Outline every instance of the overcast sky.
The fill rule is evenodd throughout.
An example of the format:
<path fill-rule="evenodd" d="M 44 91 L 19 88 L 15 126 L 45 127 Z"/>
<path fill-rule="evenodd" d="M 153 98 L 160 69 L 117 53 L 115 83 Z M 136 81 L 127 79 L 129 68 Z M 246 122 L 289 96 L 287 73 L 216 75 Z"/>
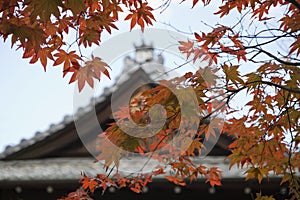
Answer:
<path fill-rule="evenodd" d="M 0 43 L 1 47 L 0 52 L 1 65 L 0 70 L 1 81 L 0 88 L 1 93 L 0 106 L 0 151 L 4 150 L 6 145 L 15 145 L 19 143 L 22 138 L 29 139 L 38 131 L 42 132 L 48 129 L 49 125 L 61 122 L 64 116 L 73 114 L 73 93 L 75 84 L 68 85 L 69 77 L 62 79 L 62 66 L 53 67 L 49 63 L 47 67 L 47 72 L 44 72 L 43 68 L 39 62 L 35 64 L 29 64 L 29 60 L 22 59 L 22 51 L 16 51 L 15 48 L 11 49 L 9 40 L 4 43 L 1 37 Z M 156 28 L 173 29 L 163 23 L 169 24 L 185 32 L 210 30 L 204 23 L 204 22 L 213 26 L 222 21 L 212 15 L 214 5 L 205 8 L 200 4 L 191 10 L 191 0 L 179 5 L 177 0 L 172 3 L 161 15 L 159 9 L 156 13 L 157 21 L 154 26 Z M 113 31 L 113 35 L 103 34 L 102 41 L 104 42 L 123 32 L 129 32 L 129 22 L 118 23 L 119 31 Z M 239 15 L 233 14 L 222 20 L 233 23 L 237 20 Z M 115 80 L 103 79 L 100 83 L 102 88 L 113 83 Z M 89 56 L 96 47 L 84 50 L 84 54 Z M 113 67 L 111 74 L 115 77 L 120 70 Z M 160 1 L 156 1 L 154 8 L 158 5 Z M 140 38 L 136 38 L 139 43 Z M 153 41 L 154 45 L 156 41 Z"/>

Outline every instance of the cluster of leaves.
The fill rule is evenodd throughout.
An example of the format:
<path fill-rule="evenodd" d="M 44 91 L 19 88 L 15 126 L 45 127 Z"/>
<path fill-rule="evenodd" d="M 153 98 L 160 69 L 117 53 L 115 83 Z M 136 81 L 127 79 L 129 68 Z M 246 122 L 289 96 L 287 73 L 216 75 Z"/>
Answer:
<path fill-rule="evenodd" d="M 137 23 L 143 30 L 145 26 L 144 20 L 147 24 L 151 24 L 155 19 L 151 12 L 152 9 L 145 0 L 105 0 L 101 1 L 95 0 L 56 0 L 52 1 L 44 0 L 0 0 L 0 11 L 1 15 L 0 22 L 0 35 L 5 40 L 10 37 L 12 46 L 15 45 L 24 51 L 23 58 L 29 58 L 31 63 L 36 63 L 39 59 L 45 71 L 49 60 L 54 62 L 53 66 L 63 64 L 63 75 L 72 74 L 70 84 L 78 79 L 78 86 L 81 91 L 87 81 L 90 86 L 94 86 L 92 82 L 93 78 L 100 80 L 101 73 L 109 77 L 108 66 L 105 62 L 99 60 L 100 58 L 93 58 L 86 62 L 83 61 L 84 55 L 81 54 L 81 47 L 90 47 L 94 44 L 99 46 L 101 39 L 101 34 L 105 31 L 111 33 L 112 29 L 118 29 L 115 23 L 119 18 L 120 13 L 125 12 L 130 12 L 124 20 L 131 20 L 131 30 Z M 66 35 L 75 34 L 75 41 L 70 44 L 67 43 Z M 77 51 L 72 50 L 73 46 L 77 46 Z"/>
<path fill-rule="evenodd" d="M 237 23 L 231 26 L 219 24 L 212 28 L 212 31 L 208 33 L 203 32 L 201 33 L 194 32 L 195 40 L 183 41 L 180 42 L 181 45 L 180 50 L 187 55 L 188 59 L 193 54 L 193 61 L 198 59 L 207 60 L 211 59 L 213 62 L 217 63 L 219 58 L 234 56 L 227 60 L 234 60 L 234 59 L 259 63 L 254 58 L 261 54 L 264 54 L 277 61 L 280 63 L 287 63 L 292 65 L 299 66 L 299 62 L 285 62 L 285 59 L 288 58 L 293 61 L 299 61 L 297 58 L 300 52 L 299 39 L 299 25 L 300 13 L 299 15 L 300 3 L 297 1 L 290 1 L 276 0 L 260 2 L 261 1 L 244 0 L 239 1 L 224 1 L 224 5 L 220 6 L 218 11 L 214 13 L 221 18 L 231 13 L 235 9 L 243 15 Z M 264 25 L 275 17 L 269 17 L 269 13 L 272 7 L 279 7 L 282 6 L 287 6 L 287 11 L 282 13 L 282 17 L 278 19 L 280 23 L 277 28 L 271 29 L 266 25 L 266 29 L 259 30 L 256 33 L 252 34 L 246 31 L 246 35 L 242 35 L 244 27 L 242 23 L 243 19 L 250 15 L 250 20 L 264 21 Z M 266 45 L 277 42 L 284 38 L 289 38 L 293 39 L 293 43 L 290 44 L 289 52 L 285 55 L 280 55 L 280 57 L 265 50 Z M 266 39 L 271 39 L 261 42 L 257 42 L 259 38 Z M 210 1 L 203 0 L 204 4 L 210 3 Z M 266 35 L 267 31 L 271 33 L 270 35 Z M 194 1 L 193 7 L 197 2 L 199 1 Z M 256 31 L 259 27 L 253 27 Z"/>
<path fill-rule="evenodd" d="M 234 29 L 237 25 L 231 27 L 220 25 L 208 33 L 194 33 L 195 39 L 185 42 L 181 42 L 180 50 L 194 61 L 198 59 L 207 60 L 210 56 L 214 62 L 218 62 L 217 57 L 227 56 L 231 58 L 222 62 L 221 67 L 225 77 L 224 95 L 226 95 L 228 105 L 227 110 L 228 115 L 237 112 L 243 117 L 230 117 L 225 125 L 224 131 L 234 136 L 236 140 L 228 147 L 232 149 L 232 154 L 228 157 L 231 161 L 230 167 L 234 165 L 241 167 L 248 166 L 246 180 L 256 177 L 260 183 L 264 177 L 268 177 L 270 173 L 283 176 L 281 184 L 289 181 L 290 187 L 290 199 L 299 199 L 299 181 L 295 173 L 300 170 L 299 161 L 299 145 L 300 89 L 300 65 L 298 57 L 300 52 L 299 46 L 300 14 L 300 5 L 298 1 L 246 1 L 226 1 L 215 14 L 219 14 L 221 18 L 236 8 L 241 14 L 249 9 L 253 19 L 260 21 L 267 21 L 273 19 L 267 16 L 271 7 L 287 5 L 287 11 L 279 19 L 280 23 L 275 31 L 281 33 L 280 35 L 272 35 L 271 39 L 251 44 L 252 40 L 245 40 L 245 38 L 257 38 L 260 34 L 272 31 L 266 28 L 255 34 L 242 35 L 241 28 L 236 33 Z M 279 54 L 282 58 L 264 49 L 265 45 L 270 44 L 285 37 L 293 38 L 286 56 Z M 230 103 L 234 96 L 245 89 L 251 98 L 246 104 L 248 111 L 244 115 L 240 109 L 231 108 Z M 242 76 L 238 71 L 240 59 L 247 62 L 262 63 L 256 71 Z M 264 53 L 266 60 L 258 61 L 255 57 Z M 238 64 L 232 66 L 231 62 L 236 59 Z M 258 194 L 257 199 L 265 199 Z M 266 200 L 273 197 L 265 197 Z"/>
<path fill-rule="evenodd" d="M 195 180 L 198 176 L 203 175 L 212 186 L 217 185 L 221 185 L 220 178 L 220 171 L 214 168 L 209 169 L 202 165 L 196 167 L 190 158 L 200 153 L 202 146 L 202 139 L 211 135 L 215 136 L 214 130 L 222 123 L 215 123 L 213 127 L 203 122 L 199 127 L 199 119 L 206 120 L 199 117 L 198 113 L 208 113 L 207 109 L 204 102 L 208 98 L 205 93 L 209 91 L 209 86 L 204 80 L 199 78 L 199 74 L 195 75 L 189 73 L 182 77 L 178 77 L 169 81 L 162 81 L 160 85 L 152 89 L 149 89 L 143 92 L 138 96 L 132 99 L 130 108 L 126 107 L 122 107 L 115 115 L 117 117 L 116 122 L 111 124 L 109 128 L 104 133 L 99 135 L 101 142 L 99 148 L 100 153 L 97 159 L 105 162 L 106 169 L 114 165 L 118 170 L 120 158 L 125 158 L 133 154 L 137 154 L 140 156 L 151 159 L 156 159 L 163 163 L 165 167 L 170 166 L 175 175 L 173 176 L 166 176 L 168 180 L 180 185 L 185 185 L 185 180 L 187 177 L 191 181 Z M 186 80 L 193 80 L 193 92 L 197 92 L 196 96 L 202 103 L 197 111 L 192 112 L 193 104 L 189 103 L 195 101 L 190 94 L 182 84 Z M 157 104 L 163 106 L 164 110 L 159 109 L 149 112 L 152 107 Z M 165 122 L 162 127 L 159 126 L 165 111 L 166 115 Z M 183 115 L 179 104 L 184 105 L 184 109 L 190 109 Z M 207 68 L 202 71 L 208 71 L 211 69 Z M 157 126 L 161 129 L 156 131 Z M 134 133 L 134 136 L 127 133 Z M 161 168 L 160 172 L 165 173 Z M 135 123 L 130 123 L 131 119 Z M 184 120 L 184 126 L 181 125 Z M 144 171 L 141 168 L 139 172 Z M 157 171 L 153 173 L 157 174 Z"/>
<path fill-rule="evenodd" d="M 264 177 L 268 178 L 269 174 L 283 175 L 281 183 L 289 182 L 291 199 L 299 199 L 299 182 L 295 172 L 300 169 L 299 123 L 300 113 L 300 89 L 299 84 L 300 80 L 300 69 L 291 66 L 272 63 L 264 63 L 254 72 L 241 76 L 238 71 L 238 66 L 232 66 L 225 65 L 213 70 L 209 67 L 198 70 L 195 74 L 189 73 L 166 82 L 152 89 L 148 89 L 132 99 L 130 108 L 122 107 L 119 112 L 115 113 L 117 117 L 117 122 L 111 124 L 105 133 L 98 135 L 102 140 L 99 147 L 100 153 L 97 159 L 105 162 L 106 169 L 112 168 L 108 175 L 100 174 L 93 178 L 83 177 L 82 182 L 82 188 L 89 192 L 93 192 L 96 188 L 101 188 L 104 192 L 109 185 L 118 188 L 129 187 L 132 191 L 140 193 L 147 183 L 151 181 L 152 176 L 164 174 L 167 180 L 181 186 L 185 186 L 188 180 L 192 182 L 203 176 L 211 186 L 221 186 L 221 171 L 214 167 L 208 168 L 202 164 L 195 165 L 195 155 L 198 155 L 203 147 L 203 139 L 215 134 L 215 130 L 221 127 L 219 123 L 211 128 L 209 123 L 200 123 L 207 118 L 213 119 L 217 112 L 234 113 L 239 111 L 229 106 L 230 100 L 241 91 L 245 90 L 252 98 L 245 106 L 250 110 L 242 117 L 238 118 L 232 117 L 224 124 L 223 133 L 233 137 L 234 141 L 229 146 L 233 153 L 227 157 L 231 160 L 230 166 L 247 167 L 246 180 L 256 178 L 260 183 Z M 141 169 L 137 171 L 138 176 L 122 176 L 116 169 L 116 174 L 109 177 L 113 168 L 118 169 L 120 160 L 128 157 L 131 152 L 147 158 L 156 159 L 164 165 L 150 173 L 143 174 Z M 139 126 L 150 124 L 149 109 L 156 104 L 160 104 L 166 109 L 166 121 L 162 129 L 153 136 L 139 137 L 146 132 Z M 184 99 L 183 104 L 188 107 L 192 97 L 187 93 L 181 93 L 183 82 L 188 82 L 189 87 L 192 87 L 198 98 L 199 108 L 198 112 L 202 114 L 198 129 L 193 128 L 199 121 L 192 115 L 182 119 L 181 111 L 178 99 Z M 216 83 L 219 78 L 217 71 L 225 73 L 224 83 Z M 208 102 L 216 105 L 209 113 L 207 108 Z M 256 199 L 273 199 L 273 197 L 262 196 L 258 194 Z M 159 110 L 154 115 L 154 120 L 163 113 Z M 183 131 L 179 128 L 183 120 L 186 126 Z M 126 122 L 126 130 L 119 128 Z M 176 143 L 178 133 L 184 133 L 178 137 L 180 143 Z M 136 137 L 128 135 L 128 132 L 135 133 Z M 136 124 L 127 123 L 131 118 Z M 221 100 L 216 98 L 216 96 L 222 96 Z"/>
<path fill-rule="evenodd" d="M 298 57 L 300 52 L 299 45 L 299 34 L 300 26 L 299 15 L 300 5 L 298 1 L 244 1 L 226 1 L 215 14 L 219 14 L 222 17 L 228 14 L 235 8 L 241 13 L 249 8 L 253 18 L 259 21 L 267 21 L 272 18 L 267 16 L 271 7 L 282 6 L 287 5 L 287 12 L 279 19 L 280 23 L 275 31 L 282 33 L 279 35 L 272 35 L 271 39 L 251 44 L 252 40 L 245 40 L 245 38 L 257 38 L 261 33 L 270 32 L 270 29 L 262 30 L 252 36 L 249 34 L 245 37 L 240 29 L 236 32 L 234 31 L 235 25 L 231 27 L 219 25 L 210 32 L 200 34 L 194 33 L 195 40 L 180 42 L 180 50 L 194 61 L 198 59 L 206 60 L 211 58 L 216 63 L 218 62 L 217 57 L 221 57 L 225 55 L 231 59 L 223 60 L 221 67 L 225 76 L 224 95 L 227 99 L 228 106 L 227 111 L 228 116 L 236 111 L 243 117 L 230 117 L 225 125 L 224 131 L 235 137 L 234 142 L 228 146 L 232 149 L 232 154 L 228 157 L 231 161 L 230 167 L 234 165 L 241 167 L 247 166 L 248 167 L 246 180 L 253 178 L 257 178 L 260 183 L 264 177 L 268 177 L 270 173 L 283 176 L 281 184 L 289 181 L 290 187 L 289 195 L 291 199 L 299 199 L 299 181 L 295 173 L 300 170 L 299 161 L 299 146 L 300 88 L 300 65 Z M 290 44 L 289 51 L 282 58 L 264 49 L 264 45 L 270 44 L 290 35 L 293 39 Z M 246 114 L 243 114 L 240 109 L 235 109 L 230 107 L 230 103 L 236 94 L 241 93 L 244 89 L 251 98 L 246 104 L 247 110 Z M 239 64 L 241 59 L 244 61 L 256 63 L 263 63 L 256 71 L 242 76 L 238 70 L 241 64 Z M 254 59 L 260 54 L 265 54 L 266 60 L 260 61 Z M 259 193 L 256 199 L 274 199 L 271 197 L 262 197 Z M 236 65 L 231 64 L 234 59 L 238 60 Z"/>
<path fill-rule="evenodd" d="M 229 156 L 230 166 L 247 167 L 246 180 L 255 178 L 260 182 L 272 174 L 282 176 L 282 183 L 288 183 L 290 199 L 300 199 L 298 178 L 295 173 L 300 171 L 300 61 L 300 4 L 299 0 L 271 0 L 267 1 L 251 0 L 238 0 L 234 1 L 222 1 L 215 14 L 221 18 L 235 11 L 241 14 L 241 19 L 235 24 L 218 24 L 209 32 L 195 32 L 189 41 L 179 41 L 179 50 L 192 62 L 205 61 L 209 66 L 162 83 L 158 87 L 143 91 L 137 98 L 133 98 L 130 106 L 122 108 L 116 114 L 117 120 L 99 137 L 102 141 L 99 147 L 100 153 L 97 159 L 105 162 L 106 169 L 112 168 L 117 170 L 115 174 L 99 174 L 95 177 L 83 176 L 81 189 L 71 193 L 65 199 L 89 199 L 89 194 L 100 188 L 104 191 L 109 187 L 123 188 L 128 187 L 135 192 L 141 192 L 143 187 L 151 181 L 152 176 L 168 173 L 165 177 L 174 184 L 185 185 L 187 179 L 193 181 L 202 176 L 213 186 L 221 184 L 221 172 L 216 168 L 194 163 L 194 156 L 199 154 L 204 146 L 203 138 L 214 136 L 217 129 L 235 139 L 229 146 L 232 152 Z M 78 81 L 79 91 L 83 88 L 86 82 L 93 88 L 93 79 L 100 79 L 102 73 L 109 77 L 108 65 L 98 57 L 92 56 L 91 60 L 84 61 L 79 47 L 89 47 L 94 44 L 99 45 L 103 31 L 110 33 L 112 29 L 117 29 L 116 23 L 121 12 L 130 12 L 123 20 L 131 20 L 130 29 L 138 25 L 144 30 L 145 25 L 152 25 L 154 20 L 153 9 L 143 0 L 26 0 L 0 0 L 0 34 L 4 39 L 11 38 L 11 43 L 24 51 L 23 58 L 30 58 L 30 64 L 39 60 L 45 69 L 49 60 L 53 61 L 54 66 L 63 64 L 63 75 L 72 74 L 70 82 Z M 164 165 L 147 174 L 139 173 L 135 176 L 125 176 L 118 173 L 119 161 L 133 153 L 145 158 L 155 158 Z M 271 9 L 285 7 L 275 18 L 280 22 L 271 30 L 266 24 L 274 19 L 270 15 Z M 247 94 L 248 100 L 241 110 L 231 103 L 242 93 Z M 247 74 L 241 74 L 239 70 L 241 66 L 250 65 L 250 62 L 258 68 Z M 277 42 L 281 42 L 288 38 L 288 50 L 286 51 L 272 47 Z M 76 39 L 71 45 L 66 42 L 66 36 L 70 30 L 75 31 Z M 222 111 L 227 117 L 224 128 L 220 130 L 221 121 L 216 116 Z M 194 109 L 194 98 L 186 92 L 189 87 L 196 95 L 198 109 Z M 150 132 L 160 126 L 161 116 L 165 116 L 165 122 L 160 130 L 154 133 Z M 158 109 L 153 112 L 150 108 L 157 104 L 162 105 L 166 112 Z M 200 5 L 200 0 L 192 0 L 192 8 Z M 262 196 L 259 192 L 257 199 L 275 199 L 272 197 Z M 252 23 L 243 25 L 243 20 L 249 16 Z M 258 27 L 249 27 L 255 23 L 265 24 L 264 28 Z M 211 4 L 210 0 L 201 0 L 204 5 Z M 77 46 L 77 52 L 72 49 L 73 45 Z M 216 124 L 205 123 L 208 119 Z M 127 135 L 128 132 L 135 133 L 135 136 Z M 183 106 L 189 112 L 183 113 Z M 211 64 L 217 65 L 212 69 Z M 147 132 L 145 127 L 150 127 Z"/>
<path fill-rule="evenodd" d="M 86 177 L 85 175 L 81 181 L 83 190 L 89 193 L 93 193 L 96 189 L 100 189 L 104 192 L 109 187 L 114 187 L 120 189 L 124 187 L 128 187 L 136 193 L 140 193 L 145 186 L 150 182 L 153 176 L 161 175 L 165 174 L 166 179 L 171 182 L 178 185 L 185 186 L 188 179 L 191 183 L 202 177 L 212 186 L 221 186 L 221 171 L 215 167 L 208 167 L 202 164 L 195 164 L 193 156 L 201 154 L 201 148 L 205 148 L 201 141 L 211 136 L 216 137 L 215 131 L 221 127 L 222 121 L 215 120 L 214 126 L 204 121 L 209 117 L 204 113 L 209 113 L 205 103 L 209 96 L 210 89 L 214 80 L 210 84 L 201 78 L 204 74 L 213 76 L 213 70 L 208 67 L 207 68 L 198 70 L 196 74 L 188 73 L 184 76 L 175 78 L 169 81 L 162 81 L 160 85 L 154 88 L 142 91 L 132 98 L 129 108 L 125 106 L 115 113 L 116 121 L 103 133 L 99 135 L 99 144 L 98 149 L 100 153 L 96 161 L 103 161 L 108 174 L 99 174 L 94 177 Z M 127 175 L 123 172 L 118 171 L 121 160 L 126 158 L 133 159 L 132 154 L 141 158 L 146 158 L 145 165 L 138 169 L 136 173 Z M 149 159 L 155 159 L 162 163 L 164 167 L 159 166 L 151 172 L 142 173 Z M 160 116 L 164 115 L 162 109 L 150 110 L 156 104 L 163 106 L 166 117 L 163 127 L 153 134 L 150 132 L 156 129 L 161 120 Z M 196 103 L 201 102 L 198 110 L 192 111 L 195 107 L 191 102 L 195 100 L 184 84 L 187 81 L 191 82 L 190 86 L 198 99 Z M 183 116 L 180 104 L 184 105 L 184 109 L 188 109 Z M 70 199 L 77 192 L 69 194 L 65 199 Z M 221 110 L 225 109 L 224 104 L 215 109 Z M 216 117 L 216 113 L 210 112 L 210 117 Z M 150 125 L 148 129 L 144 130 L 146 125 Z M 134 132 L 135 136 L 127 134 Z M 135 123 L 130 123 L 131 119 Z M 81 193 L 82 189 L 77 191 Z M 111 172 L 115 172 L 112 176 Z"/>
<path fill-rule="evenodd" d="M 245 89 L 251 96 L 251 98 L 246 105 L 248 112 L 239 118 L 232 117 L 228 122 L 226 128 L 226 132 L 231 133 L 235 138 L 234 142 L 228 146 L 232 149 L 232 154 L 228 157 L 232 160 L 230 166 L 237 165 L 242 167 L 246 165 L 251 167 L 246 172 L 247 176 L 246 179 L 255 178 L 260 182 L 271 173 L 277 175 L 284 175 L 281 184 L 288 181 L 290 184 L 290 194 L 294 194 L 292 199 L 299 199 L 299 183 L 295 174 L 300 169 L 299 154 L 300 147 L 298 140 L 299 136 L 300 102 L 300 86 L 299 88 L 300 69 L 296 67 L 268 62 L 259 67 L 256 72 L 251 73 L 244 75 L 245 81 L 235 83 L 230 80 L 228 84 L 234 85 L 227 91 L 231 94 Z M 229 109 L 235 113 L 238 110 Z"/>

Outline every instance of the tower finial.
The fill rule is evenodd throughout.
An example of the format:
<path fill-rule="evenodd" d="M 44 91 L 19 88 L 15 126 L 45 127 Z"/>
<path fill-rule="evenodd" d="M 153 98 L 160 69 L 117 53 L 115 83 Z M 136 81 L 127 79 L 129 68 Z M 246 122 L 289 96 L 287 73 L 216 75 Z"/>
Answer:
<path fill-rule="evenodd" d="M 144 37 L 144 35 L 141 35 L 141 40 L 140 44 L 136 43 L 133 44 L 136 51 L 141 50 L 150 49 L 148 50 L 153 50 L 153 46 L 152 41 L 150 44 L 146 44 Z"/>

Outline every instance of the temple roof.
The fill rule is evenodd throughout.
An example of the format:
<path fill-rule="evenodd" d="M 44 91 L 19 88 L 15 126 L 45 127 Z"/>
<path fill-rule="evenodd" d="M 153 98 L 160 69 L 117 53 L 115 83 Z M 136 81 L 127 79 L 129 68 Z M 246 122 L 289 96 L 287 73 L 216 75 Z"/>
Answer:
<path fill-rule="evenodd" d="M 74 115 L 79 117 L 87 114 L 92 110 L 94 105 L 98 105 L 102 104 L 109 99 L 112 93 L 120 88 L 120 87 L 131 79 L 133 75 L 145 80 L 149 81 L 150 80 L 154 80 L 157 76 L 156 72 L 143 69 L 143 66 L 132 66 L 126 64 L 126 59 L 130 58 L 131 59 L 135 59 L 127 56 L 124 60 L 124 65 L 125 63 L 124 69 L 132 67 L 132 70 L 125 70 L 126 72 L 125 74 L 123 70 L 122 76 L 113 86 L 104 88 L 104 92 L 98 97 L 90 100 L 90 104 L 85 107 L 79 108 Z M 72 115 L 66 115 L 61 122 L 55 124 L 51 124 L 48 129 L 42 132 L 36 132 L 34 136 L 28 139 L 23 139 L 16 145 L 11 146 L 11 145 L 6 146 L 5 150 L 0 153 L 0 160 L 5 158 L 13 154 L 29 147 L 41 141 L 46 140 L 51 136 L 64 129 L 74 123 Z M 153 52 L 153 45 L 147 45 L 143 39 L 141 45 L 134 44 L 136 51 L 140 50 L 151 49 Z M 161 59 L 157 61 L 162 62 Z"/>
<path fill-rule="evenodd" d="M 76 131 L 73 116 L 66 115 L 60 123 L 50 125 L 48 129 L 42 132 L 37 132 L 31 139 L 24 139 L 18 144 L 14 146 L 7 146 L 5 150 L 0 155 L 0 183 L 10 182 L 37 180 L 35 181 L 60 180 L 70 180 L 77 181 L 81 176 L 82 171 L 91 176 L 99 173 L 104 172 L 99 163 L 93 163 L 94 159 L 86 149 L 82 143 Z M 118 79 L 118 82 L 112 86 L 104 89 L 103 93 L 99 97 L 91 99 L 88 105 L 78 109 L 74 116 L 78 118 L 85 118 L 88 122 L 90 113 L 95 110 L 99 121 L 101 125 L 107 123 L 111 116 L 111 95 L 116 91 L 122 91 L 119 93 L 125 93 L 128 87 L 138 83 L 142 80 L 150 81 L 153 80 L 151 73 L 153 72 L 145 71 L 142 67 L 138 67 L 127 73 L 122 75 L 122 79 Z M 218 166 L 221 170 L 228 171 L 228 164 L 225 160 L 224 155 L 228 154 L 227 146 L 229 143 L 225 135 L 221 135 L 218 142 L 213 151 L 214 157 L 209 157 L 203 161 L 209 166 Z M 224 174 L 224 178 L 236 177 L 235 178 L 243 177 L 243 172 L 234 170 Z M 121 161 L 125 167 L 131 168 L 132 162 Z M 90 133 L 94 136 L 98 134 L 94 129 L 89 129 Z"/>
<path fill-rule="evenodd" d="M 68 180 L 74 180 L 76 181 L 83 177 L 80 175 L 83 171 L 86 175 L 93 176 L 100 173 L 105 173 L 102 165 L 98 163 L 92 162 L 95 160 L 91 158 L 49 158 L 45 159 L 10 161 L 0 161 L 0 182 L 5 182 L 30 181 L 34 180 L 35 181 Z M 219 156 L 221 157 L 207 157 L 198 161 L 195 159 L 196 164 L 200 163 L 204 163 L 208 167 L 217 167 L 224 172 L 227 172 L 222 174 L 223 178 L 241 178 L 245 177 L 244 173 L 246 169 L 240 170 L 234 167 L 228 172 L 228 161 L 225 160 L 225 157 Z M 131 168 L 133 161 L 128 162 L 125 159 L 122 163 L 123 167 Z M 146 158 L 136 158 L 138 163 L 142 159 L 148 159 Z"/>

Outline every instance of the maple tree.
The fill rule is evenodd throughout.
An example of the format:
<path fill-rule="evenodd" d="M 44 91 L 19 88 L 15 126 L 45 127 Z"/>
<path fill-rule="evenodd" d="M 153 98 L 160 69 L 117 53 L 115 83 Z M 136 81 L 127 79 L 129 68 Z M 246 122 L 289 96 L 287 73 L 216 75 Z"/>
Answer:
<path fill-rule="evenodd" d="M 195 63 L 199 61 L 206 62 L 208 66 L 168 81 L 161 81 L 159 86 L 143 92 L 139 98 L 134 98 L 129 107 L 122 108 L 116 113 L 117 119 L 99 138 L 103 141 L 100 147 L 101 152 L 96 159 L 104 161 L 106 169 L 118 167 L 121 158 L 127 156 L 128 152 L 137 153 L 143 157 L 151 157 L 161 162 L 164 167 L 160 166 L 148 174 L 139 173 L 135 176 L 123 176 L 117 172 L 116 174 L 99 174 L 95 177 L 83 176 L 81 188 L 69 194 L 65 199 L 90 199 L 89 194 L 102 187 L 103 193 L 110 185 L 118 188 L 127 187 L 138 193 L 150 182 L 153 176 L 167 174 L 167 168 L 173 171 L 172 175 L 166 175 L 166 179 L 178 185 L 185 186 L 188 180 L 193 181 L 202 176 L 212 186 L 221 186 L 221 171 L 214 167 L 209 168 L 201 164 L 196 165 L 193 161 L 195 155 L 199 154 L 204 143 L 203 138 L 216 135 L 216 129 L 222 134 L 227 134 L 235 140 L 228 146 L 232 153 L 227 157 L 231 161 L 230 166 L 247 167 L 246 180 L 255 178 L 260 182 L 272 173 L 282 177 L 281 184 L 288 183 L 290 199 L 300 199 L 300 186 L 296 174 L 300 169 L 300 58 L 300 0 L 271 0 L 267 1 L 251 0 L 237 0 L 235 1 L 222 1 L 214 14 L 222 18 L 233 12 L 241 13 L 241 19 L 232 25 L 218 24 L 208 32 L 195 32 L 188 41 L 179 41 L 179 50 L 186 55 L 187 61 Z M 130 29 L 139 25 L 143 31 L 146 25 L 152 25 L 155 21 L 152 8 L 146 0 L 24 0 L 0 0 L 0 34 L 4 40 L 10 39 L 12 44 L 23 50 L 23 58 L 29 58 L 32 64 L 39 60 L 46 71 L 48 61 L 53 62 L 53 66 L 63 65 L 63 75 L 71 74 L 70 83 L 77 81 L 80 92 L 87 82 L 93 88 L 95 79 L 100 80 L 102 74 L 109 77 L 109 66 L 97 56 L 87 60 L 81 53 L 80 48 L 101 44 L 101 34 L 105 31 L 111 33 L 112 29 L 118 29 L 114 22 L 121 20 L 130 20 Z M 146 125 L 150 123 L 155 126 L 157 117 L 163 115 L 167 117 L 162 129 L 155 134 L 148 137 L 134 137 L 125 133 L 119 125 L 128 122 L 129 116 L 138 125 Z M 272 27 L 254 28 L 251 33 L 247 28 L 253 26 L 253 21 L 263 24 L 275 18 L 270 15 L 270 10 L 281 7 L 280 15 L 276 16 L 279 23 Z M 241 94 L 247 94 L 248 98 L 245 104 L 246 112 L 231 103 Z M 191 0 L 193 9 L 206 9 L 199 6 L 211 4 L 210 0 Z M 239 67 L 252 63 L 257 67 L 249 73 L 242 74 Z M 144 134 L 145 130 L 129 124 L 126 129 L 137 134 Z M 76 39 L 70 45 L 65 39 L 70 30 L 75 31 Z M 288 45 L 288 50 L 275 49 L 271 46 L 282 41 Z M 196 95 L 197 110 L 195 110 L 194 99 L 185 90 L 188 85 Z M 163 105 L 165 113 L 160 109 L 152 113 L 150 108 L 157 104 Z M 264 196 L 258 192 L 256 199 L 275 199 L 271 196 Z M 218 118 L 219 113 L 225 113 L 228 118 L 224 121 Z M 251 23 L 243 25 L 243 19 L 248 17 Z M 124 12 L 129 13 L 122 19 L 119 14 Z M 167 7 L 169 0 L 162 4 Z M 130 116 L 125 112 L 130 109 Z M 183 0 L 186 4 L 189 0 Z"/>

